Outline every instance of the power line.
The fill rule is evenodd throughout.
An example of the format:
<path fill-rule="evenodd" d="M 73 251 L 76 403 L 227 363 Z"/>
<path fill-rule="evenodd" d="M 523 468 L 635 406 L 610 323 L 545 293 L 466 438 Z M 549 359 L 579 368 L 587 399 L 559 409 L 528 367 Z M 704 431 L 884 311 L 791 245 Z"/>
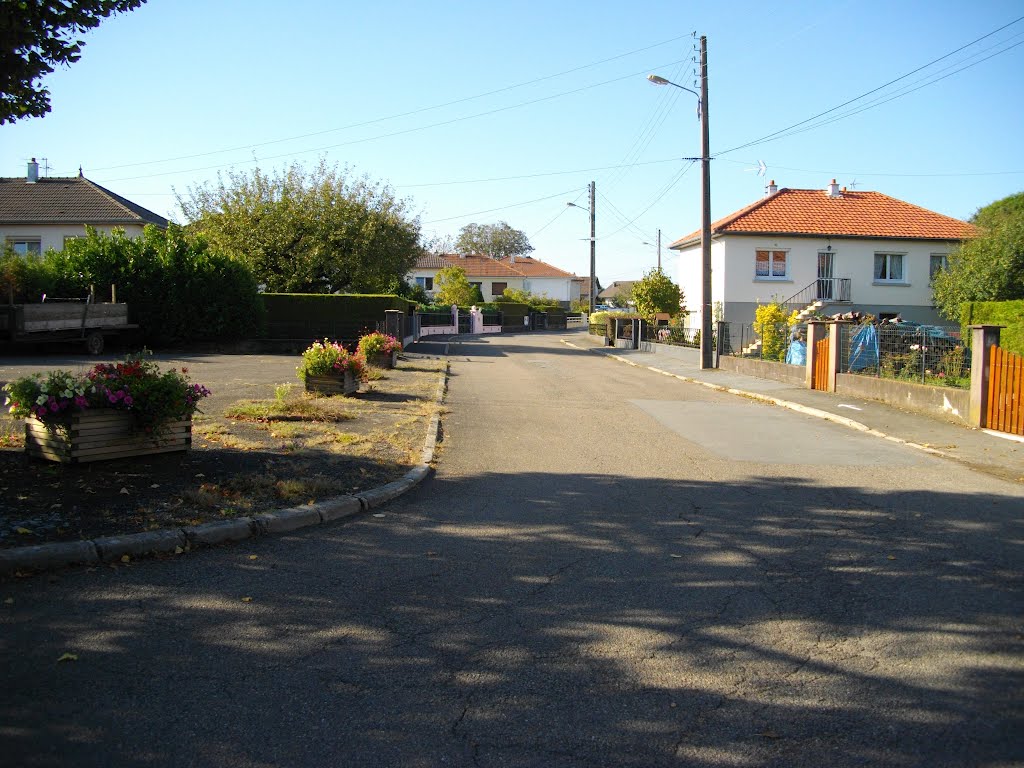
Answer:
<path fill-rule="evenodd" d="M 171 162 L 257 148 L 285 142 L 298 140 L 380 123 L 472 101 L 548 81 L 667 45 L 688 37 L 684 35 L 566 70 L 519 83 L 495 89 L 490 91 L 400 113 L 309 133 L 227 148 L 169 158 L 109 166 L 92 169 L 94 171 L 103 171 Z"/>
<path fill-rule="evenodd" d="M 931 173 L 884 173 L 830 169 L 830 170 L 800 168 L 778 165 L 770 162 L 771 169 L 777 169 L 825 175 L 847 176 L 862 177 L 923 178 L 947 178 L 992 176 L 1024 174 L 1024 169 L 1016 170 L 981 172 Z M 752 161 L 743 161 L 721 158 L 722 161 L 742 165 L 750 165 Z"/>
<path fill-rule="evenodd" d="M 575 188 L 552 195 L 531 200 L 515 203 L 500 207 L 484 210 L 476 211 L 459 215 L 423 222 L 423 225 L 429 225 L 483 214 L 496 212 L 500 211 L 532 204 L 538 202 L 549 200 L 558 197 L 563 197 L 577 190 Z"/>
<path fill-rule="evenodd" d="M 563 175 L 569 175 L 581 173 L 589 173 L 626 167 L 621 165 L 610 165 L 600 167 L 558 171 L 543 172 L 501 177 L 494 177 L 478 179 L 454 180 L 449 181 L 408 184 L 394 184 L 395 189 L 406 189 L 424 187 L 457 185 L 529 179 Z M 671 162 L 677 162 L 680 158 L 668 158 L 659 160 L 646 161 L 642 163 L 636 163 L 633 165 L 646 165 L 663 164 Z"/>
<path fill-rule="evenodd" d="M 433 128 L 446 126 L 552 100 L 625 80 L 635 78 L 648 70 L 644 69 L 624 76 L 523 102 L 465 116 L 369 137 L 362 138 L 325 146 L 264 157 L 264 161 L 329 150 L 413 133 Z M 197 168 L 146 174 L 139 176 L 102 180 L 109 183 L 161 176 L 173 175 L 232 167 L 236 163 L 221 163 L 214 165 Z M 254 159 L 240 164 L 247 165 L 260 160 Z M 671 66 L 674 62 L 660 66 Z"/>
<path fill-rule="evenodd" d="M 715 154 L 715 157 L 726 154 L 780 137 L 793 129 L 827 115 L 892 85 L 945 59 L 1023 20 L 1024 15 L 964 45 L 886 83 L 811 117 L 754 140 Z"/>

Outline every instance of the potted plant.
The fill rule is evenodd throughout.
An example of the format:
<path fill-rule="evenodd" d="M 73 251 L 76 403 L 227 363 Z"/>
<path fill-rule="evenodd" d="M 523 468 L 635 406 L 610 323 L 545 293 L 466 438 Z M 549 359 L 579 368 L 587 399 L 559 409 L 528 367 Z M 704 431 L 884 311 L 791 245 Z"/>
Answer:
<path fill-rule="evenodd" d="M 304 382 L 306 391 L 316 392 L 330 395 L 336 394 L 351 395 L 358 391 L 360 382 L 366 378 L 366 359 L 361 353 L 349 353 L 341 343 L 325 340 L 314 343 L 302 353 L 301 363 L 296 369 L 299 378 Z"/>
<path fill-rule="evenodd" d="M 85 375 L 63 370 L 56 370 L 23 377 L 7 384 L 4 388 L 11 415 L 25 418 L 25 451 L 33 457 L 66 463 L 78 463 L 140 455 L 187 450 L 191 444 L 191 419 L 201 400 L 210 394 L 208 388 L 189 381 L 187 369 L 162 372 L 156 363 L 145 358 L 145 353 L 127 357 L 124 362 L 97 364 Z"/>
<path fill-rule="evenodd" d="M 390 369 L 396 367 L 398 354 L 402 351 L 402 344 L 394 336 L 376 331 L 361 337 L 358 342 L 358 350 L 370 364 L 376 367 Z"/>

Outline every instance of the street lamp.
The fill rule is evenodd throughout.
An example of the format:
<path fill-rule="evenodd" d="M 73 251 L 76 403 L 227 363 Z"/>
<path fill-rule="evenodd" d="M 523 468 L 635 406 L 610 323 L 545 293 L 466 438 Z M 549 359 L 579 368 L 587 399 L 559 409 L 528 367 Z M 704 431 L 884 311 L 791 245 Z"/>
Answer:
<path fill-rule="evenodd" d="M 596 198 L 595 189 L 595 182 L 591 181 L 589 185 L 590 247 L 590 272 L 589 315 L 594 313 L 596 294 L 596 277 L 595 273 L 596 261 L 595 213 Z M 585 210 L 587 210 L 573 202 L 568 202 L 567 207 L 576 207 Z"/>
<path fill-rule="evenodd" d="M 648 75 L 647 79 L 654 85 L 671 85 L 694 94 L 698 99 L 698 114 L 701 120 L 702 134 L 701 160 L 702 166 L 702 293 L 701 336 L 700 345 L 701 357 L 700 368 L 705 369 L 714 367 L 712 342 L 711 281 L 711 231 L 710 208 L 710 168 L 706 37 L 700 37 L 701 93 L 697 92 L 654 74 Z"/>

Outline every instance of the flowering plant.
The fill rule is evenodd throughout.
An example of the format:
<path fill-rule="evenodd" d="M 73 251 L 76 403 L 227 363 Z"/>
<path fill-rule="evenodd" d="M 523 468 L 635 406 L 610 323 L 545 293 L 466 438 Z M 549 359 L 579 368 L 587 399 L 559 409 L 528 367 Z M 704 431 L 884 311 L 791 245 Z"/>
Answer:
<path fill-rule="evenodd" d="M 402 351 L 402 344 L 394 336 L 376 331 L 361 337 L 358 342 L 358 351 L 368 357 L 372 355 L 390 355 L 393 353 Z"/>
<path fill-rule="evenodd" d="M 72 413 L 101 408 L 123 410 L 131 413 L 138 427 L 148 433 L 159 434 L 168 422 L 191 417 L 198 409 L 199 401 L 211 394 L 207 387 L 189 382 L 186 369 L 161 372 L 158 365 L 140 355 L 128 356 L 123 363 L 101 363 L 84 375 L 61 370 L 33 374 L 8 383 L 4 388 L 10 413 L 16 417 L 33 416 L 50 428 L 64 427 Z"/>
<path fill-rule="evenodd" d="M 332 342 L 325 339 L 321 341 L 316 341 L 302 353 L 302 363 L 296 368 L 298 377 L 304 381 L 307 376 L 318 376 L 341 375 L 347 372 L 352 374 L 358 381 L 366 378 L 366 360 L 362 353 L 349 353 L 339 342 Z"/>

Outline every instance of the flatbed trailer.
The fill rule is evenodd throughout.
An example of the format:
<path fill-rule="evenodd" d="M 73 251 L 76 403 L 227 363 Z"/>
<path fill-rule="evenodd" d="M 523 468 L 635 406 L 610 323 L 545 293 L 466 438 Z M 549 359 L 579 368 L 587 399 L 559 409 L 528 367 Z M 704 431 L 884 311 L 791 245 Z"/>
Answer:
<path fill-rule="evenodd" d="M 9 343 L 82 342 L 89 354 L 100 355 L 104 349 L 107 337 L 116 337 L 138 329 L 138 325 L 128 323 L 128 305 L 123 303 L 96 303 L 88 301 L 51 301 L 35 304 L 10 304 L 0 307 L 0 339 Z"/>

